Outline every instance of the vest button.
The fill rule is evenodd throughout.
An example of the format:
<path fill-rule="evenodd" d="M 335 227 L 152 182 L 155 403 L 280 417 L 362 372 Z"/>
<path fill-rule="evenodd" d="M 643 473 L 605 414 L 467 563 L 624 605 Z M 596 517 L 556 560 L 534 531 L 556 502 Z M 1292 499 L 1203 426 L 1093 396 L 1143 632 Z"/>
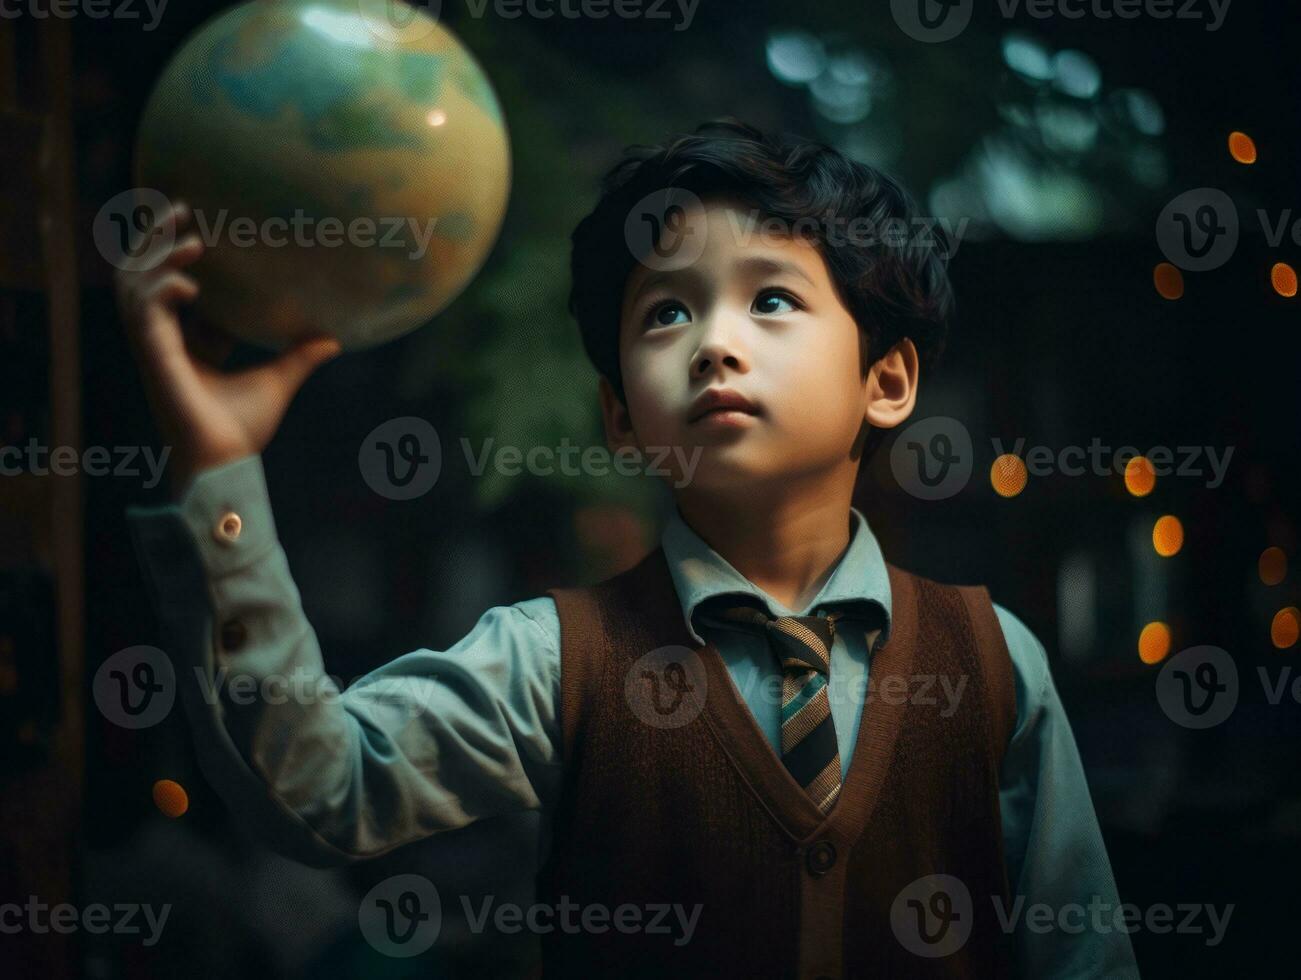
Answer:
<path fill-rule="evenodd" d="M 831 841 L 825 840 L 816 843 L 806 852 L 806 868 L 811 875 L 817 877 L 823 875 L 833 867 L 837 858 L 836 848 Z"/>

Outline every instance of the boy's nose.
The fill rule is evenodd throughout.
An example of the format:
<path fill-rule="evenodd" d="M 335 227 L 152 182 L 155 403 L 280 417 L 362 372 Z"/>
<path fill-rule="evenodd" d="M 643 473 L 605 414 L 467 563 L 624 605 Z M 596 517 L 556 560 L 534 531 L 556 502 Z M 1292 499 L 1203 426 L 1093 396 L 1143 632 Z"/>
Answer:
<path fill-rule="evenodd" d="M 693 376 L 704 376 L 715 370 L 717 365 L 722 364 L 734 371 L 738 372 L 742 371 L 741 361 L 734 355 L 721 352 L 717 354 L 702 351 L 698 354 L 693 367 Z"/>
<path fill-rule="evenodd" d="M 748 370 L 747 360 L 740 346 L 736 341 L 736 332 L 724 325 L 716 322 L 707 326 L 699 346 L 692 360 L 691 371 L 692 377 L 702 376 L 717 370 L 721 364 L 734 371 L 741 372 Z"/>

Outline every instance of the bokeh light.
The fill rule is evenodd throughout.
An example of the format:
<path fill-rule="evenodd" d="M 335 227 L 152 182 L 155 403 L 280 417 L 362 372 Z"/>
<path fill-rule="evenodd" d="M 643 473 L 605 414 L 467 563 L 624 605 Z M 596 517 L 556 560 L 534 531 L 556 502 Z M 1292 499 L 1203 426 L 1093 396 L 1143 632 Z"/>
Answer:
<path fill-rule="evenodd" d="M 1271 640 L 1274 646 L 1279 649 L 1287 649 L 1296 644 L 1301 633 L 1301 610 L 1294 606 L 1279 610 L 1275 615 L 1271 624 Z"/>
<path fill-rule="evenodd" d="M 1258 561 L 1258 571 L 1261 581 L 1266 585 L 1276 585 L 1283 581 L 1287 571 L 1287 556 L 1280 547 L 1271 546 L 1266 548 L 1261 554 Z"/>
<path fill-rule="evenodd" d="M 1156 620 L 1144 626 L 1139 636 L 1138 647 L 1140 658 L 1145 664 L 1155 664 L 1164 659 L 1169 653 L 1171 646 L 1171 632 L 1167 624 Z"/>
<path fill-rule="evenodd" d="M 1036 106 L 1034 118 L 1046 147 L 1054 152 L 1080 154 L 1092 149 L 1098 139 L 1099 123 L 1095 115 L 1075 105 L 1046 103 Z"/>
<path fill-rule="evenodd" d="M 1024 34 L 1017 32 L 1011 32 L 1005 36 L 1002 42 L 1002 51 L 1004 62 L 1019 75 L 1029 81 L 1038 82 L 1046 82 L 1053 79 L 1055 72 L 1052 57 L 1043 45 Z"/>
<path fill-rule="evenodd" d="M 1140 89 L 1125 89 L 1117 91 L 1111 98 L 1117 109 L 1132 127 L 1145 136 L 1159 136 L 1164 132 L 1165 124 L 1164 113 L 1156 99 L 1151 93 Z"/>
<path fill-rule="evenodd" d="M 1126 463 L 1124 478 L 1126 487 L 1133 496 L 1140 497 L 1147 496 L 1154 488 L 1156 479 L 1154 469 L 1151 463 L 1145 456 L 1135 456 Z"/>
<path fill-rule="evenodd" d="M 1054 86 L 1063 93 L 1081 99 L 1092 99 L 1097 95 L 1101 87 L 1101 74 L 1095 61 L 1083 52 L 1072 50 L 1064 50 L 1056 53 L 1053 58 L 1054 78 Z"/>
<path fill-rule="evenodd" d="M 185 814 L 188 809 L 188 795 L 183 787 L 178 783 L 169 779 L 160 779 L 154 783 L 152 791 L 153 801 L 161 813 L 172 818 L 177 818 Z"/>
<path fill-rule="evenodd" d="M 1287 263 L 1279 262 L 1272 267 L 1270 276 L 1272 286 L 1279 295 L 1288 298 L 1296 297 L 1298 289 L 1298 279 L 1296 271 Z"/>
<path fill-rule="evenodd" d="M 811 82 L 823 72 L 827 58 L 824 43 L 812 34 L 801 31 L 774 32 L 768 39 L 765 52 L 769 69 L 776 78 L 790 85 L 797 86 Z"/>
<path fill-rule="evenodd" d="M 1170 557 L 1176 554 L 1181 550 L 1184 538 L 1184 530 L 1181 521 L 1173 515 L 1164 515 L 1155 522 L 1153 529 L 1153 545 L 1156 552 L 1163 557 Z"/>
<path fill-rule="evenodd" d="M 1234 131 L 1229 134 L 1228 141 L 1229 152 L 1235 161 L 1242 164 L 1254 164 L 1257 159 L 1257 152 L 1255 144 L 1251 137 L 1241 131 Z"/>
<path fill-rule="evenodd" d="M 1024 462 L 1016 454 L 1003 454 L 995 459 L 990 469 L 990 480 L 995 491 L 1004 498 L 1011 498 L 1022 492 L 1026 485 L 1028 475 Z"/>
<path fill-rule="evenodd" d="M 872 99 L 865 81 L 849 82 L 840 80 L 834 72 L 828 71 L 820 75 L 809 84 L 809 91 L 819 112 L 832 122 L 847 125 L 859 122 L 866 118 L 872 109 Z"/>
<path fill-rule="evenodd" d="M 1167 262 L 1161 262 L 1155 266 L 1153 273 L 1153 279 L 1155 287 L 1159 295 L 1168 300 L 1176 300 L 1182 297 L 1184 290 L 1184 283 L 1181 271 L 1175 266 Z"/>

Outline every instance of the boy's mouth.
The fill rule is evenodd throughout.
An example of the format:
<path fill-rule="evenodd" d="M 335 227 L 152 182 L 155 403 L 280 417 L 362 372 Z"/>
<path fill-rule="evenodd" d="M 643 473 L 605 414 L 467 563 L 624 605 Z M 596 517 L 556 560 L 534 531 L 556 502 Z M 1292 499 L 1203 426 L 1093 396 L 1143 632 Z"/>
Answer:
<path fill-rule="evenodd" d="M 692 404 L 688 418 L 688 424 L 697 422 L 707 417 L 717 416 L 721 417 L 745 415 L 754 416 L 761 413 L 758 406 L 733 389 L 725 388 L 711 388 L 702 393 Z"/>

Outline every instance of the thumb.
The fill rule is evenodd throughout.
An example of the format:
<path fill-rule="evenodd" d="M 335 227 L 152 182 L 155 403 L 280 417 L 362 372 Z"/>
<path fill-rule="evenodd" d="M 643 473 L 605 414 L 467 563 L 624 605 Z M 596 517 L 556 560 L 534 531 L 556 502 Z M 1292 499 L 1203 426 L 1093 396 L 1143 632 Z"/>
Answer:
<path fill-rule="evenodd" d="M 298 342 L 266 366 L 277 375 L 286 394 L 292 397 L 318 367 L 342 353 L 342 345 L 336 337 L 320 335 Z"/>

